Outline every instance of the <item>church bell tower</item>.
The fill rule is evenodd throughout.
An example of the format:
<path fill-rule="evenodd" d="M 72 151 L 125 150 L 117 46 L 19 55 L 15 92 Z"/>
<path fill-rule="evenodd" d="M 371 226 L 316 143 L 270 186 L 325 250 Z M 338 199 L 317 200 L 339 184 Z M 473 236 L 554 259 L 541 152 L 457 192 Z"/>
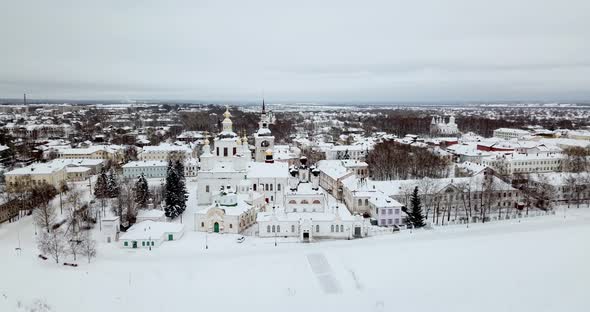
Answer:
<path fill-rule="evenodd" d="M 274 137 L 269 129 L 269 125 L 274 123 L 274 119 L 271 111 L 266 111 L 265 103 L 263 98 L 261 116 L 259 124 L 259 128 L 254 136 L 255 142 L 255 162 L 265 162 L 267 159 L 267 155 L 269 152 L 272 156 L 274 145 Z"/>

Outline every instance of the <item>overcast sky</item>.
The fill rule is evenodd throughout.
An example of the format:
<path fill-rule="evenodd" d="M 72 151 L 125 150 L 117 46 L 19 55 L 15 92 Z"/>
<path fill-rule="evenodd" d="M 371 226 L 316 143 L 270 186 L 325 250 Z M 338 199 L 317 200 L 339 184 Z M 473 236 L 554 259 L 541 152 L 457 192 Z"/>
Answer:
<path fill-rule="evenodd" d="M 106 0 L 94 1 L 64 0 L 14 1 L 2 0 L 0 6 L 0 97 L 21 97 L 25 90 L 32 98 L 254 100 L 264 96 L 270 100 L 321 101 L 448 101 L 536 99 L 541 100 L 590 100 L 590 0 L 506 0 L 343 1 L 278 1 L 188 1 Z"/>

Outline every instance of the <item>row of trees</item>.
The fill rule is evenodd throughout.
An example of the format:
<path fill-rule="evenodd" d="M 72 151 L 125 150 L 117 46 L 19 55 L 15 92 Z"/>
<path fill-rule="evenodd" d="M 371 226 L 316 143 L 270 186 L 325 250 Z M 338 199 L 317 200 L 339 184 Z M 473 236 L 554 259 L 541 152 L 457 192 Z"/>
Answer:
<path fill-rule="evenodd" d="M 419 196 L 422 210 L 426 219 L 430 219 L 433 224 L 443 224 L 451 222 L 486 222 L 495 213 L 498 218 L 508 217 L 521 207 L 515 207 L 514 203 L 518 201 L 515 192 L 509 195 L 503 182 L 490 174 L 485 176 L 480 176 L 458 179 L 448 186 L 440 185 L 440 181 L 428 178 L 421 179 L 414 185 L 401 186 L 401 202 L 407 207 L 414 207 L 415 197 Z M 550 193 L 546 191 L 544 196 L 549 197 Z"/>
<path fill-rule="evenodd" d="M 395 142 L 384 142 L 376 145 L 372 151 L 370 151 L 366 161 L 368 163 L 371 176 L 376 180 L 394 180 L 403 179 L 422 178 L 426 177 L 437 178 L 447 177 L 449 173 L 450 167 L 449 161 L 434 154 L 427 149 L 416 147 Z"/>

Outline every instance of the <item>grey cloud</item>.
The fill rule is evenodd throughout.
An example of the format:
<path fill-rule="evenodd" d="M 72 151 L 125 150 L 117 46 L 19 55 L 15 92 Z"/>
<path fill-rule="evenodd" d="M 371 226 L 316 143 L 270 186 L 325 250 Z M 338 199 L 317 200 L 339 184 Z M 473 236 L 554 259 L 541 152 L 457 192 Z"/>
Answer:
<path fill-rule="evenodd" d="M 22 0 L 0 2 L 0 97 L 19 97 L 25 90 L 35 97 L 121 98 L 138 97 L 188 99 L 256 99 L 264 93 L 270 97 L 297 100 L 419 100 L 535 98 L 542 99 L 587 98 L 590 87 L 585 82 L 590 74 L 590 21 L 587 17 L 590 2 L 582 0 L 514 1 L 433 0 L 415 1 L 270 1 L 122 1 L 108 0 L 86 3 L 65 0 L 43 1 Z"/>

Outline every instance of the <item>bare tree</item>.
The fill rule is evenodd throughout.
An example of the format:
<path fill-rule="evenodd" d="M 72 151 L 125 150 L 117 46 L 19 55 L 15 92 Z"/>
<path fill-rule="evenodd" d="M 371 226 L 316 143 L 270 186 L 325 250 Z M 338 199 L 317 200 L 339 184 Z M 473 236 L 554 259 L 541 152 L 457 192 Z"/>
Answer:
<path fill-rule="evenodd" d="M 422 202 L 424 205 L 425 215 L 425 219 L 428 219 L 429 214 L 432 209 L 433 211 L 434 197 L 434 192 L 435 194 L 437 184 L 436 181 L 430 178 L 426 177 L 418 182 L 418 187 L 422 194 Z"/>
<path fill-rule="evenodd" d="M 480 216 L 483 224 L 485 222 L 493 206 L 496 201 L 497 196 L 496 191 L 497 186 L 496 185 L 497 183 L 492 173 L 488 173 L 490 174 L 486 174 L 482 180 L 483 186 L 482 184 L 481 201 L 481 207 Z"/>
<path fill-rule="evenodd" d="M 63 232 L 59 229 L 55 229 L 48 232 L 44 232 L 40 233 L 37 238 L 37 242 L 38 248 L 42 254 L 50 255 L 58 264 L 60 259 L 66 252 L 66 245 Z"/>
<path fill-rule="evenodd" d="M 125 224 L 130 225 L 134 223 L 137 215 L 137 205 L 135 201 L 135 186 L 133 181 L 129 179 L 125 179 L 121 181 L 119 196 L 118 194 L 117 198 L 116 203 L 113 207 L 115 214 L 120 217 L 122 222 Z"/>
<path fill-rule="evenodd" d="M 84 231 L 81 237 L 81 254 L 87 257 L 88 261 L 89 264 L 91 260 L 91 259 L 95 257 L 97 252 L 96 251 L 96 242 L 92 237 L 90 231 Z"/>
<path fill-rule="evenodd" d="M 45 229 L 48 234 L 56 222 L 57 216 L 54 207 L 47 202 L 42 202 L 34 211 L 33 215 L 35 224 L 41 228 Z"/>

